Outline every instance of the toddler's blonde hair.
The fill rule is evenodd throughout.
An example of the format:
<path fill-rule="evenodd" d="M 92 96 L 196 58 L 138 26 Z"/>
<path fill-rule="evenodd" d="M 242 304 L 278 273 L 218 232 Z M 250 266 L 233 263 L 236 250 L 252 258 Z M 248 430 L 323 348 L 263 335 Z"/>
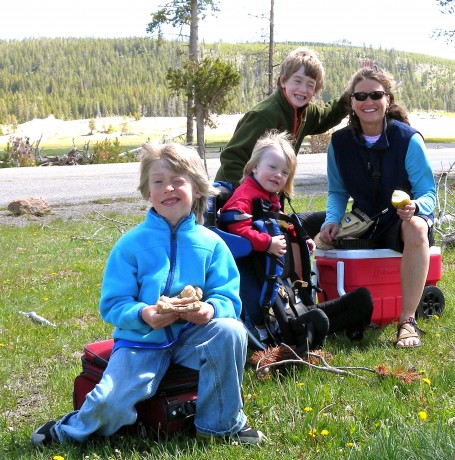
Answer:
<path fill-rule="evenodd" d="M 250 175 L 257 166 L 266 151 L 270 148 L 275 148 L 283 153 L 290 173 L 285 185 L 281 191 L 292 197 L 294 191 L 293 186 L 294 179 L 297 166 L 297 158 L 290 140 L 290 134 L 286 132 L 280 132 L 276 130 L 272 130 L 267 132 L 260 138 L 259 138 L 255 145 L 250 159 L 244 167 L 242 182 Z"/>

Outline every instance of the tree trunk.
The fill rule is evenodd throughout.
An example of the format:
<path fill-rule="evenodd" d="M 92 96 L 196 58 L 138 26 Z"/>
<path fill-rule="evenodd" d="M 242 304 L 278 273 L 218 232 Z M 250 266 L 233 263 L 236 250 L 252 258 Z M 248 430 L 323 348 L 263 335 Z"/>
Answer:
<path fill-rule="evenodd" d="M 193 137 L 194 139 L 193 130 L 193 123 L 194 119 L 193 114 L 193 108 L 194 102 L 192 98 L 188 98 L 187 103 L 186 111 L 187 115 L 186 141 L 187 146 L 188 145 L 193 145 Z"/>
<path fill-rule="evenodd" d="M 190 59 L 195 62 L 199 62 L 198 35 L 198 17 L 197 0 L 191 0 L 191 16 L 190 39 Z M 201 158 L 206 161 L 205 155 L 204 134 L 204 110 L 197 100 L 195 100 L 194 104 L 196 111 L 196 128 L 198 152 Z"/>
<path fill-rule="evenodd" d="M 269 21 L 269 59 L 268 68 L 269 72 L 268 87 L 269 85 L 268 92 L 269 95 L 273 93 L 275 84 L 274 79 L 273 65 L 274 47 L 274 0 L 271 0 L 271 5 Z"/>
<path fill-rule="evenodd" d="M 189 60 L 191 61 L 198 62 L 199 57 L 198 42 L 198 4 L 197 0 L 191 0 L 191 19 L 190 28 L 189 51 Z M 193 98 L 188 98 L 187 105 L 187 144 L 192 146 L 194 142 L 193 137 L 193 129 L 194 115 L 193 113 L 195 102 Z"/>
<path fill-rule="evenodd" d="M 203 160 L 205 165 L 207 171 L 206 158 L 205 146 L 204 137 L 204 110 L 200 103 L 196 103 L 196 119 L 197 139 L 198 151 L 200 156 Z"/>

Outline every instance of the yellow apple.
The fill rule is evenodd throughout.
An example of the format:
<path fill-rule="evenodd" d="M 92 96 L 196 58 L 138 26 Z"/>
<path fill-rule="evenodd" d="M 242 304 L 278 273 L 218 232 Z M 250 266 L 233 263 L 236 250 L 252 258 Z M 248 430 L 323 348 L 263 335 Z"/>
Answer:
<path fill-rule="evenodd" d="M 410 197 L 406 192 L 399 190 L 394 190 L 391 201 L 395 209 L 404 209 L 404 207 L 410 203 Z"/>

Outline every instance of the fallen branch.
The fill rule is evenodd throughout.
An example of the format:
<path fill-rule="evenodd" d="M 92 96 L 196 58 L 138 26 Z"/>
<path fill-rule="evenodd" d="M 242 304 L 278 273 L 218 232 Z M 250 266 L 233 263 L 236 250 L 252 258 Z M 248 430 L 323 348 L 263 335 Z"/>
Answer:
<path fill-rule="evenodd" d="M 132 224 L 130 223 L 124 222 L 108 217 L 97 211 L 93 211 L 104 220 L 105 220 L 114 224 L 109 226 L 103 225 L 95 230 L 91 236 L 71 236 L 71 240 L 93 241 L 104 242 L 109 241 L 111 238 L 100 239 L 102 238 L 95 239 L 96 236 L 102 231 L 110 229 L 116 229 L 120 234 L 124 234 Z"/>
<path fill-rule="evenodd" d="M 364 367 L 335 367 L 328 364 L 324 357 L 319 354 L 307 351 L 306 356 L 320 361 L 323 365 L 317 365 L 303 359 L 290 347 L 283 343 L 279 347 L 283 347 L 286 353 L 290 353 L 295 359 L 285 359 L 261 365 L 262 361 L 267 360 L 267 356 L 264 356 L 259 359 L 256 366 L 256 375 L 261 379 L 266 377 L 272 367 L 281 367 L 287 364 L 303 364 L 311 368 L 333 373 L 339 375 L 357 377 L 362 379 L 366 378 L 350 371 L 355 370 L 360 370 L 372 373 L 377 374 L 376 370 Z"/>

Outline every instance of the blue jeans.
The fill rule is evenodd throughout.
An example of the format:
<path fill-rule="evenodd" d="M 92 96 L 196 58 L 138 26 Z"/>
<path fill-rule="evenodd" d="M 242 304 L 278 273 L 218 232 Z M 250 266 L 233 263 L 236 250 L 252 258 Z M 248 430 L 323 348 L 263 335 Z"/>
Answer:
<path fill-rule="evenodd" d="M 92 433 L 103 436 L 111 435 L 124 425 L 134 424 L 137 417 L 135 407 L 137 403 L 154 395 L 171 361 L 199 371 L 198 397 L 196 406 L 195 423 L 198 432 L 215 435 L 228 435 L 236 433 L 242 429 L 247 419 L 242 409 L 241 388 L 247 349 L 247 336 L 244 327 L 240 321 L 227 318 L 212 319 L 207 325 L 194 325 L 183 332 L 178 342 L 171 348 L 160 349 L 120 348 L 113 353 L 101 380 L 89 394 L 79 411 L 69 413 L 59 420 L 55 426 L 55 431 L 61 443 L 72 441 L 85 442 Z"/>

